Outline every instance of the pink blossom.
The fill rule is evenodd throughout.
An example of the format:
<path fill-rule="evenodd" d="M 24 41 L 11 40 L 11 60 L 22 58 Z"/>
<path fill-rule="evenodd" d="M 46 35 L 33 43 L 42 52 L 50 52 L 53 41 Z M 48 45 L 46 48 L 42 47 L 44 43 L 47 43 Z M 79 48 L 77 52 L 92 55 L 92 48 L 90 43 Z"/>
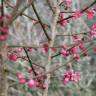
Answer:
<path fill-rule="evenodd" d="M 68 21 L 66 20 L 64 20 L 60 22 L 61 27 L 62 26 L 66 26 L 68 23 Z"/>
<path fill-rule="evenodd" d="M 47 87 L 47 85 L 43 84 L 42 89 L 46 89 Z"/>
<path fill-rule="evenodd" d="M 24 79 L 24 75 L 20 72 L 17 72 L 16 75 L 19 80 L 22 79 Z"/>
<path fill-rule="evenodd" d="M 76 82 L 76 84 L 79 80 L 80 82 L 80 72 L 74 72 L 73 77 L 72 75 L 73 79 L 72 81 Z"/>
<path fill-rule="evenodd" d="M 69 56 L 69 52 L 67 50 L 68 47 L 65 43 L 62 47 L 61 45 L 62 48 L 60 53 L 65 56 Z"/>
<path fill-rule="evenodd" d="M 32 68 L 28 68 L 28 73 L 31 73 L 32 72 Z"/>
<path fill-rule="evenodd" d="M 75 35 L 74 34 L 73 39 L 76 44 L 84 42 L 82 40 L 82 38 L 78 37 L 80 36 Z"/>
<path fill-rule="evenodd" d="M 40 22 L 36 20 L 32 20 L 32 23 L 35 24 L 39 23 Z"/>
<path fill-rule="evenodd" d="M 65 56 L 69 56 L 69 52 L 66 50 L 62 49 L 60 53 Z"/>
<path fill-rule="evenodd" d="M 7 40 L 8 36 L 8 34 L 9 28 L 7 27 L 0 27 L 0 31 L 1 33 L 0 37 L 0 41 L 4 41 Z"/>
<path fill-rule="evenodd" d="M 78 36 L 73 36 L 73 39 L 74 41 L 81 50 L 85 50 L 84 42 L 83 42 L 82 38 L 81 38 Z"/>
<path fill-rule="evenodd" d="M 0 31 L 4 33 L 8 33 L 9 29 L 8 27 L 0 27 Z"/>
<path fill-rule="evenodd" d="M 85 48 L 84 43 L 80 43 L 79 46 L 79 47 L 81 50 L 85 50 Z"/>
<path fill-rule="evenodd" d="M 0 16 L 0 22 L 7 20 L 12 19 L 12 16 L 10 15 L 3 15 L 5 16 Z"/>
<path fill-rule="evenodd" d="M 66 84 L 70 81 L 69 77 L 65 77 L 67 78 L 64 78 L 63 83 L 64 85 L 68 85 Z"/>
<path fill-rule="evenodd" d="M 75 11 L 75 13 L 73 15 L 75 19 L 76 19 L 82 16 L 82 13 L 79 11 Z"/>
<path fill-rule="evenodd" d="M 91 20 L 94 18 L 94 14 L 95 15 L 93 10 L 89 10 L 85 13 L 87 13 L 87 17 L 90 21 Z"/>
<path fill-rule="evenodd" d="M 77 53 L 78 49 L 77 47 L 73 47 L 71 50 L 72 53 Z"/>
<path fill-rule="evenodd" d="M 14 51 L 17 52 L 22 52 L 23 50 L 23 48 L 18 48 Z"/>
<path fill-rule="evenodd" d="M 78 54 L 76 54 L 75 58 L 78 63 L 80 59 L 80 55 Z"/>
<path fill-rule="evenodd" d="M 0 16 L 0 22 L 2 22 L 4 18 L 4 16 Z"/>
<path fill-rule="evenodd" d="M 27 50 L 28 52 L 32 52 L 33 49 L 32 48 L 28 48 Z"/>
<path fill-rule="evenodd" d="M 66 0 L 66 7 L 69 8 L 70 8 L 71 4 L 72 1 L 70 0 Z"/>
<path fill-rule="evenodd" d="M 0 35 L 0 41 L 4 41 L 7 40 L 8 36 L 6 35 Z"/>
<path fill-rule="evenodd" d="M 31 88 L 35 87 L 36 84 L 34 80 L 30 79 L 27 83 L 28 87 Z"/>
<path fill-rule="evenodd" d="M 59 15 L 62 20 L 64 17 L 64 13 L 61 12 Z"/>
<path fill-rule="evenodd" d="M 12 19 L 12 16 L 8 14 L 7 13 L 4 17 L 7 19 Z"/>
<path fill-rule="evenodd" d="M 64 13 L 60 13 L 59 15 L 60 17 L 60 22 L 59 22 L 61 26 L 66 26 L 68 24 L 68 20 L 63 20 L 64 18 Z"/>
<path fill-rule="evenodd" d="M 27 81 L 23 78 L 19 80 L 20 85 L 21 84 L 25 84 L 26 82 Z"/>
<path fill-rule="evenodd" d="M 64 74 L 63 82 L 65 86 L 68 82 L 72 81 L 76 83 L 77 82 L 80 80 L 80 72 L 75 72 L 72 70 L 67 70 Z"/>
<path fill-rule="evenodd" d="M 43 47 L 41 49 L 42 53 L 46 54 L 47 53 L 49 48 L 48 49 L 48 44 L 44 43 L 46 44 L 43 44 Z"/>
<path fill-rule="evenodd" d="M 51 48 L 51 49 L 53 52 L 57 52 L 57 49 L 55 48 Z"/>
<path fill-rule="evenodd" d="M 96 37 L 96 24 L 93 24 L 91 28 L 90 34 L 92 38 Z"/>
<path fill-rule="evenodd" d="M 17 72 L 16 74 L 17 78 L 18 79 L 20 84 L 25 84 L 26 82 L 26 81 L 23 74 L 21 72 Z"/>
<path fill-rule="evenodd" d="M 68 47 L 67 44 L 65 44 L 61 46 L 63 49 L 67 50 Z"/>
<path fill-rule="evenodd" d="M 65 86 L 68 82 L 69 82 L 71 78 L 70 78 L 73 73 L 73 70 L 67 70 L 64 74 L 63 82 Z"/>
<path fill-rule="evenodd" d="M 16 54 L 12 53 L 8 55 L 9 60 L 14 61 L 15 61 L 19 58 L 18 57 Z"/>

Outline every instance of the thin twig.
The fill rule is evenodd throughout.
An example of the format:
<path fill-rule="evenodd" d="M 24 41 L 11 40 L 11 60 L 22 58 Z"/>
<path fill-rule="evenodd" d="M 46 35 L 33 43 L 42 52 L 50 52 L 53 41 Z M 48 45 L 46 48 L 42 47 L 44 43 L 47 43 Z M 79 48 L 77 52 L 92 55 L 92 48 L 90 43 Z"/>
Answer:
<path fill-rule="evenodd" d="M 32 4 L 31 4 L 36 16 L 37 16 L 38 19 L 43 30 L 45 35 L 46 35 L 46 36 L 49 42 L 51 39 L 48 34 L 43 25 L 41 18 L 40 18 L 35 6 L 33 2 Z"/>
<path fill-rule="evenodd" d="M 29 16 L 24 13 L 21 14 L 25 16 L 25 17 L 29 17 L 28 18 L 37 22 L 36 24 L 41 22 Z M 43 26 L 48 26 L 46 27 L 50 28 L 50 25 L 43 23 L 42 22 Z"/>
<path fill-rule="evenodd" d="M 22 15 L 30 19 L 31 20 L 33 20 L 37 22 L 36 24 L 40 22 L 39 21 L 31 17 L 24 13 L 21 13 L 20 16 L 22 16 Z M 43 26 L 48 26 L 46 27 L 50 28 L 50 25 L 43 23 Z M 12 7 L 8 2 L 7 4 L 10 8 L 14 9 L 13 5 Z"/>
<path fill-rule="evenodd" d="M 73 36 L 82 34 L 85 35 L 89 33 L 90 32 L 82 32 L 80 33 L 69 34 L 57 34 L 57 36 Z"/>
<path fill-rule="evenodd" d="M 40 65 L 41 64 L 34 63 L 32 62 L 33 65 L 40 67 L 44 69 L 45 69 L 45 67 Z M 20 58 L 29 62 L 30 61 L 22 57 L 18 57 Z M 26 48 L 26 47 L 25 46 L 25 48 Z"/>
<path fill-rule="evenodd" d="M 18 11 L 14 17 L 13 16 L 11 20 L 9 20 L 9 22 L 5 25 L 11 25 L 13 22 L 14 21 L 18 18 L 17 17 L 21 15 L 31 4 L 32 3 L 35 1 L 33 0 L 32 1 L 31 3 L 26 5 L 25 7 Z M 12 15 L 14 13 L 13 11 Z"/>
<path fill-rule="evenodd" d="M 37 72 L 35 71 L 31 60 L 26 49 L 26 48 L 23 47 L 24 50 L 28 59 L 30 66 L 31 67 L 34 74 L 37 75 Z"/>
<path fill-rule="evenodd" d="M 69 51 L 73 48 L 79 45 L 81 43 L 76 44 L 70 45 L 72 46 L 65 51 Z M 62 55 L 61 54 L 61 52 L 58 53 L 52 56 L 52 59 L 55 57 Z M 89 40 L 82 43 L 88 43 L 93 41 L 91 40 Z"/>

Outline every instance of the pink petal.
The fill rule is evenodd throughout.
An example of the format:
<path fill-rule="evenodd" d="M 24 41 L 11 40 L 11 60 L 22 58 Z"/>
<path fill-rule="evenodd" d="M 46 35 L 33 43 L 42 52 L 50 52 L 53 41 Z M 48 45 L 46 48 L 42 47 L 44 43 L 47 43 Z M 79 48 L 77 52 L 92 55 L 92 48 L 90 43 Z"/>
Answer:
<path fill-rule="evenodd" d="M 88 12 L 87 10 L 87 17 L 90 21 L 91 20 L 94 18 L 94 14 L 93 10 L 89 10 Z"/>
<path fill-rule="evenodd" d="M 9 29 L 8 27 L 0 27 L 0 31 L 6 33 L 8 33 Z"/>
<path fill-rule="evenodd" d="M 82 16 L 82 13 L 79 11 L 75 11 L 75 13 L 73 15 L 75 18 L 76 19 Z"/>

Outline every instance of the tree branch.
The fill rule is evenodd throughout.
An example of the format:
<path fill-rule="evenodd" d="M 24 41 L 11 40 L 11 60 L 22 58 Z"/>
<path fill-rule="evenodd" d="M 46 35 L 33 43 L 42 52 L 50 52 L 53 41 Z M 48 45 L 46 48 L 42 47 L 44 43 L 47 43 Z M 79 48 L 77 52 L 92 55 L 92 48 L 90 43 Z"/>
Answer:
<path fill-rule="evenodd" d="M 33 2 L 32 4 L 31 4 L 36 16 L 37 16 L 38 19 L 43 30 L 45 35 L 46 35 L 47 38 L 50 43 L 51 38 L 48 36 L 48 35 L 44 27 L 40 17 L 39 16 L 39 15 Z"/>
<path fill-rule="evenodd" d="M 74 62 L 75 60 L 75 58 L 72 58 L 72 59 L 68 61 L 68 62 L 61 65 L 57 65 L 54 69 L 53 67 L 50 71 L 44 73 L 37 76 L 33 77 L 35 79 L 41 77 L 46 74 L 52 73 L 60 68 L 61 68 L 66 65 L 70 63 L 70 62 Z M 81 56 L 86 52 L 93 48 L 94 46 L 92 43 L 91 46 L 90 46 L 85 50 L 82 51 L 80 55 Z"/>
<path fill-rule="evenodd" d="M 82 13 L 83 13 L 95 4 L 96 4 L 96 1 L 95 1 L 88 6 L 80 11 Z M 63 22 L 61 21 L 67 20 L 75 16 L 71 15 L 57 22 L 58 23 Z"/>
<path fill-rule="evenodd" d="M 31 67 L 34 74 L 35 75 L 37 75 L 37 73 L 34 69 L 33 64 L 31 60 L 25 47 L 23 47 L 24 50 L 28 59 L 30 66 Z"/>

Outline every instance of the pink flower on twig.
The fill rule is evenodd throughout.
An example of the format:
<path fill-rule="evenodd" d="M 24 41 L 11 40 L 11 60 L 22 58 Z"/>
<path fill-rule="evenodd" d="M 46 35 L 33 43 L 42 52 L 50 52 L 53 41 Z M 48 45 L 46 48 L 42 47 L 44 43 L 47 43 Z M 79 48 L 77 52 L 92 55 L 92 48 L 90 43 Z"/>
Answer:
<path fill-rule="evenodd" d="M 88 20 L 92 20 L 94 18 L 94 14 L 95 15 L 93 10 L 89 10 L 85 13 L 87 13 L 87 16 Z"/>
<path fill-rule="evenodd" d="M 76 83 L 80 80 L 80 72 L 75 72 L 72 70 L 67 70 L 64 74 L 64 76 L 63 81 L 64 85 L 68 84 L 68 82 L 72 81 Z"/>
<path fill-rule="evenodd" d="M 79 11 L 77 9 L 73 15 L 74 18 L 76 19 L 81 17 L 82 15 L 83 14 Z"/>
<path fill-rule="evenodd" d="M 90 34 L 93 39 L 95 37 L 96 39 L 96 24 L 93 24 L 91 28 Z"/>

